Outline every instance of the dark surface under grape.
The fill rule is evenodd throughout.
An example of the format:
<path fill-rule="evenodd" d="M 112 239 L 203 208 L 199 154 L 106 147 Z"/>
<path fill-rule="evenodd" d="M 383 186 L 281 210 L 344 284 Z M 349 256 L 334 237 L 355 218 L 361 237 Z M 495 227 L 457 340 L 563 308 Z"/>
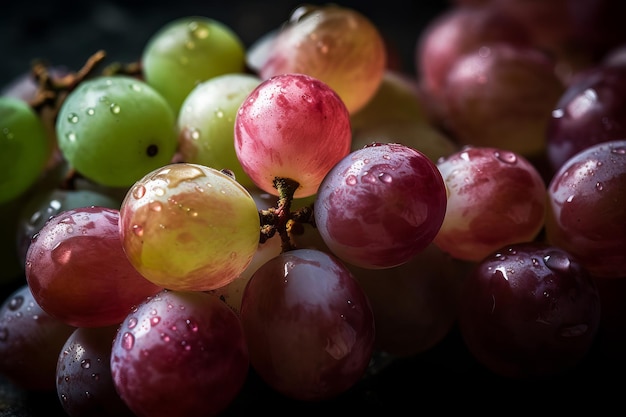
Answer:
<path fill-rule="evenodd" d="M 410 358 L 388 360 L 378 354 L 362 381 L 339 398 L 321 403 L 302 403 L 283 398 L 266 386 L 252 372 L 241 394 L 226 412 L 225 416 L 246 416 L 269 412 L 273 415 L 359 415 L 368 416 L 415 415 L 430 413 L 478 411 L 484 413 L 517 413 L 523 410 L 541 414 L 591 411 L 597 415 L 623 406 L 623 376 L 626 370 L 626 344 L 622 335 L 617 346 L 600 331 L 597 342 L 582 363 L 571 371 L 549 378 L 537 380 L 511 380 L 493 375 L 474 360 L 464 346 L 457 329 L 453 328 L 449 335 L 431 350 Z M 282 23 L 293 8 L 302 2 L 290 0 L 273 1 L 270 8 L 267 3 L 254 1 L 208 2 L 179 1 L 175 2 L 109 1 L 97 0 L 92 2 L 50 1 L 8 2 L 0 15 L 0 53 L 4 60 L 0 70 L 0 87 L 6 84 L 26 70 L 34 58 L 41 57 L 53 63 L 78 69 L 89 55 L 101 48 L 110 51 L 111 59 L 125 61 L 135 60 L 148 37 L 167 20 L 190 14 L 205 14 L 230 23 L 248 44 L 267 31 Z M 411 71 L 413 47 L 422 27 L 451 2 L 444 0 L 410 1 L 392 0 L 384 2 L 340 1 L 343 5 L 352 6 L 366 13 L 387 33 L 404 65 Z M 63 415 L 56 392 L 37 393 L 20 390 L 0 375 L 0 417 L 31 417 Z M 22 283 L 18 281 L 10 287 L 0 287 L 0 299 L 4 299 Z"/>

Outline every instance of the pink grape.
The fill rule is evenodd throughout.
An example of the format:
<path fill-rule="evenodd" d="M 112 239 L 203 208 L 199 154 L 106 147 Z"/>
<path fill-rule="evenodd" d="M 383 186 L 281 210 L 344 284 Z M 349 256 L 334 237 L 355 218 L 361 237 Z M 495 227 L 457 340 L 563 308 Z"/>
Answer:
<path fill-rule="evenodd" d="M 572 255 L 560 248 L 543 243 L 533 242 L 505 246 L 479 262 L 464 283 L 459 308 L 459 328 L 464 341 L 473 356 L 483 365 L 493 373 L 513 378 L 532 378 L 554 375 L 573 368 L 578 365 L 590 350 L 599 327 L 600 317 L 600 299 L 597 287 L 589 273 Z"/>
<path fill-rule="evenodd" d="M 315 249 L 297 249 L 285 252 L 267 262 L 254 273 L 245 290 L 241 306 L 241 318 L 250 354 L 251 365 L 268 385 L 289 398 L 310 401 L 329 399 L 347 391 L 363 376 L 372 355 L 375 334 L 374 317 L 367 297 L 353 275 L 336 257 Z"/>
<path fill-rule="evenodd" d="M 63 211 L 49 220 L 34 237 L 26 256 L 26 277 L 34 297 L 42 308 L 54 317 L 76 327 L 96 327 L 117 324 L 127 315 L 131 308 L 147 296 L 156 294 L 162 288 L 147 280 L 132 266 L 123 250 L 119 232 L 119 210 L 96 206 L 90 206 Z"/>
<path fill-rule="evenodd" d="M 138 417 L 205 416 L 217 416 L 232 402 L 241 389 L 247 377 L 249 368 L 249 356 L 240 321 L 233 311 L 215 296 L 204 292 L 165 290 L 140 304 L 123 321 L 114 339 L 110 360 L 112 376 L 116 389 L 123 400 Z"/>
<path fill-rule="evenodd" d="M 349 115 L 345 105 L 334 90 L 320 80 L 304 74 L 281 74 L 266 80 L 250 93 L 239 109 L 235 122 L 235 151 L 243 169 L 257 186 L 269 194 L 279 195 L 273 183 L 275 178 L 287 178 L 299 183 L 299 187 L 295 192 L 295 198 L 306 197 L 315 194 L 326 173 L 342 158 L 349 153 L 351 144 L 351 129 Z"/>
<path fill-rule="evenodd" d="M 546 209 L 546 187 L 541 175 L 529 161 L 516 153 L 496 148 L 484 147 L 467 147 L 439 161 L 437 165 L 444 179 L 448 192 L 448 203 L 444 221 L 434 241 L 437 246 L 454 257 L 463 260 L 478 261 L 503 245 L 533 240 L 537 236 L 544 225 Z"/>
<path fill-rule="evenodd" d="M 352 152 L 335 165 L 322 182 L 314 204 L 315 223 L 325 243 L 333 253 L 348 263 L 365 268 L 389 268 L 405 263 L 431 243 L 441 227 L 445 215 L 447 202 L 445 185 L 437 166 L 424 154 L 408 146 L 392 143 L 376 143 Z"/>
<path fill-rule="evenodd" d="M 572 253 L 594 276 L 619 278 L 626 276 L 626 140 L 617 140 L 597 144 L 580 151 L 565 162 L 554 176 L 548 188 L 548 207 L 546 221 L 546 237 L 548 241 Z"/>

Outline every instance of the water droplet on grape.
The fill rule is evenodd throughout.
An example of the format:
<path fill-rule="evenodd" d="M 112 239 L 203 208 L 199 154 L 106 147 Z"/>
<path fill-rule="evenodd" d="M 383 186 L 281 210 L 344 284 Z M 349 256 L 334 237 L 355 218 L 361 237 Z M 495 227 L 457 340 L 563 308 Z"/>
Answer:
<path fill-rule="evenodd" d="M 13 297 L 9 302 L 8 306 L 9 310 L 14 311 L 18 310 L 23 304 L 24 300 L 24 297 L 20 295 Z"/>
<path fill-rule="evenodd" d="M 132 83 L 131 82 L 130 87 L 133 91 L 140 92 L 142 91 L 142 87 L 138 84 L 136 83 Z"/>
<path fill-rule="evenodd" d="M 86 113 L 89 116 L 93 116 L 95 113 L 95 109 L 90 107 L 91 108 L 87 108 Z"/>
<path fill-rule="evenodd" d="M 392 182 L 393 181 L 393 177 L 390 174 L 386 173 L 379 173 L 378 177 L 380 181 L 388 184 Z"/>
<path fill-rule="evenodd" d="M 134 347 L 135 339 L 132 333 L 126 332 L 125 332 L 122 337 L 122 347 L 126 350 L 130 350 Z"/>
<path fill-rule="evenodd" d="M 73 124 L 77 123 L 79 120 L 79 118 L 77 114 L 75 113 L 70 113 L 68 116 L 68 122 L 72 123 Z"/>
<path fill-rule="evenodd" d="M 224 117 L 224 113 L 221 109 L 217 109 L 215 112 L 215 116 L 218 118 L 222 118 Z"/>
<path fill-rule="evenodd" d="M 595 186 L 595 187 L 598 191 L 602 191 L 603 189 L 604 188 L 602 183 L 601 182 L 597 182 Z"/>
<path fill-rule="evenodd" d="M 150 322 L 151 326 L 156 326 L 161 320 L 162 319 L 158 316 L 155 316 L 150 319 Z"/>
<path fill-rule="evenodd" d="M 570 268 L 571 262 L 569 258 L 565 255 L 561 253 L 557 252 L 552 252 L 544 256 L 544 262 L 547 267 L 555 271 L 566 272 Z"/>
<path fill-rule="evenodd" d="M 198 323 L 190 319 L 188 319 L 186 320 L 187 326 L 192 332 L 197 332 L 199 328 Z"/>
<path fill-rule="evenodd" d="M 121 110 L 121 107 L 117 104 L 113 103 L 110 105 L 110 109 L 111 113 L 115 114 L 119 114 Z"/>
<path fill-rule="evenodd" d="M 622 147 L 611 148 L 611 153 L 618 155 L 626 155 L 626 148 Z"/>
<path fill-rule="evenodd" d="M 135 317 L 131 317 L 128 322 L 128 328 L 131 329 L 135 327 L 137 325 L 138 321 Z"/>
<path fill-rule="evenodd" d="M 351 185 L 355 185 L 357 183 L 357 179 L 356 176 L 352 175 L 349 175 L 346 179 L 346 184 Z"/>
<path fill-rule="evenodd" d="M 561 118 L 564 116 L 564 111 L 561 109 L 554 109 L 552 113 L 552 117 L 556 119 Z"/>
<path fill-rule="evenodd" d="M 192 37 L 196 39 L 201 39 L 199 40 L 206 39 L 210 34 L 209 27 L 205 24 L 200 22 L 194 21 L 195 22 L 190 22 L 188 26 L 189 32 Z"/>
<path fill-rule="evenodd" d="M 566 200 L 567 203 L 571 203 L 573 201 L 574 197 L 574 195 L 570 195 Z"/>
<path fill-rule="evenodd" d="M 185 46 L 188 50 L 192 50 L 195 49 L 195 42 L 191 41 L 187 41 L 185 44 Z"/>
<path fill-rule="evenodd" d="M 91 363 L 90 359 L 84 359 L 83 361 L 82 359 L 80 366 L 84 369 L 89 369 L 91 367 Z"/>
<path fill-rule="evenodd" d="M 161 333 L 161 339 L 165 342 L 169 342 L 171 340 L 169 335 L 165 334 L 166 333 Z"/>
<path fill-rule="evenodd" d="M 132 228 L 133 233 L 137 236 L 139 237 L 143 236 L 143 227 L 140 225 L 133 225 Z"/>
<path fill-rule="evenodd" d="M 71 142 L 77 141 L 76 140 L 77 138 L 75 133 L 71 132 L 69 132 L 64 136 Z"/>
<path fill-rule="evenodd" d="M 517 157 L 514 152 L 506 151 L 494 151 L 494 156 L 499 160 L 505 163 L 510 164 L 515 164 L 517 161 Z"/>

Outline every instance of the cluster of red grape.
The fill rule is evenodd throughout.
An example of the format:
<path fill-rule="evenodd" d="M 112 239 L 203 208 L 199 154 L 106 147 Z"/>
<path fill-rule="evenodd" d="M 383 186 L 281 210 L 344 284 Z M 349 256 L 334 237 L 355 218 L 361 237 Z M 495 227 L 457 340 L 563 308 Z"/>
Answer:
<path fill-rule="evenodd" d="M 626 60 L 620 46 L 626 44 L 625 31 L 597 32 L 621 7 L 618 1 L 595 2 L 566 0 L 538 4 L 513 0 L 457 1 L 422 32 L 415 51 L 417 77 L 391 67 L 384 35 L 359 11 L 338 5 L 304 6 L 295 9 L 285 24 L 246 48 L 236 34 L 222 22 L 197 16 L 174 20 L 153 35 L 136 65 L 117 65 L 95 72 L 103 57 L 97 54 L 78 72 L 35 66 L 32 73 L 5 89 L 0 99 L 0 162 L 17 175 L 0 179 L 1 214 L 17 223 L 2 246 L 18 266 L 1 281 L 12 289 L 0 307 L 0 373 L 24 390 L 55 391 L 62 408 L 69 416 L 215 416 L 229 411 L 253 374 L 284 399 L 307 403 L 327 402 L 349 392 L 376 363 L 376 355 L 405 359 L 425 354 L 457 329 L 467 351 L 488 373 L 513 380 L 548 378 L 575 369 L 601 340 L 612 348 L 622 347 L 626 270 L 626 94 Z M 601 16 L 592 22 L 580 16 Z"/>

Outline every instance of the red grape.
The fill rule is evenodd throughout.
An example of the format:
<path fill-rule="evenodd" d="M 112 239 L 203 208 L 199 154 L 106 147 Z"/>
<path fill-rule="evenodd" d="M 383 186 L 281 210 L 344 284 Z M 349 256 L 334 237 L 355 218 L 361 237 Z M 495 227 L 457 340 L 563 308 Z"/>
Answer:
<path fill-rule="evenodd" d="M 594 276 L 605 277 L 626 277 L 626 174 L 626 140 L 617 140 L 597 144 L 584 149 L 566 161 L 553 178 L 548 188 L 548 207 L 546 221 L 546 237 L 549 242 L 571 252 Z"/>
<path fill-rule="evenodd" d="M 430 244 L 441 227 L 446 211 L 446 188 L 440 173 L 435 164 L 424 154 L 405 145 L 390 143 L 376 143 L 352 152 L 332 168 L 320 186 L 315 202 L 315 223 L 324 241 L 333 253 L 348 263 L 365 268 L 386 268 L 399 265 L 407 261 Z"/>
<path fill-rule="evenodd" d="M 600 316 L 600 300 L 597 287 L 587 270 L 568 253 L 560 248 L 540 243 L 523 243 L 515 245 L 508 245 L 487 257 L 477 265 L 465 282 L 459 307 L 459 329 L 468 348 L 478 361 L 494 373 L 513 378 L 549 376 L 571 369 L 580 362 L 590 350 L 599 326 Z"/>
<path fill-rule="evenodd" d="M 252 366 L 266 383 L 280 393 L 294 399 L 313 401 L 332 398 L 348 390 L 363 376 L 371 357 L 375 337 L 374 320 L 370 304 L 364 292 L 349 270 L 335 256 L 313 249 L 296 249 L 283 253 L 264 264 L 253 274 L 243 294 L 240 314 L 249 349 Z"/>
<path fill-rule="evenodd" d="M 296 198 L 305 197 L 315 194 L 326 173 L 351 150 L 351 129 L 349 115 L 345 105 L 336 93 L 326 83 L 305 74 L 283 74 L 271 78 L 261 83 L 241 105 L 235 120 L 235 147 L 237 156 L 244 170 L 259 188 L 273 195 L 279 195 L 273 183 L 275 178 L 287 178 L 300 183 L 295 193 Z"/>
<path fill-rule="evenodd" d="M 115 387 L 122 399 L 137 416 L 168 417 L 177 415 L 186 416 L 216 416 L 228 406 L 240 391 L 247 377 L 249 368 L 249 357 L 240 321 L 233 311 L 218 298 L 208 293 L 165 290 L 140 304 L 125 318 L 114 339 L 111 356 L 111 369 Z"/>
<path fill-rule="evenodd" d="M 161 288 L 146 280 L 130 263 L 122 247 L 119 230 L 119 210 L 96 206 L 88 206 L 64 211 L 51 218 L 47 222 L 34 237 L 26 256 L 26 277 L 34 297 L 43 309 L 58 319 L 77 327 L 96 327 L 117 324 L 127 315 L 133 305 L 141 301 L 147 296 L 157 293 Z"/>

